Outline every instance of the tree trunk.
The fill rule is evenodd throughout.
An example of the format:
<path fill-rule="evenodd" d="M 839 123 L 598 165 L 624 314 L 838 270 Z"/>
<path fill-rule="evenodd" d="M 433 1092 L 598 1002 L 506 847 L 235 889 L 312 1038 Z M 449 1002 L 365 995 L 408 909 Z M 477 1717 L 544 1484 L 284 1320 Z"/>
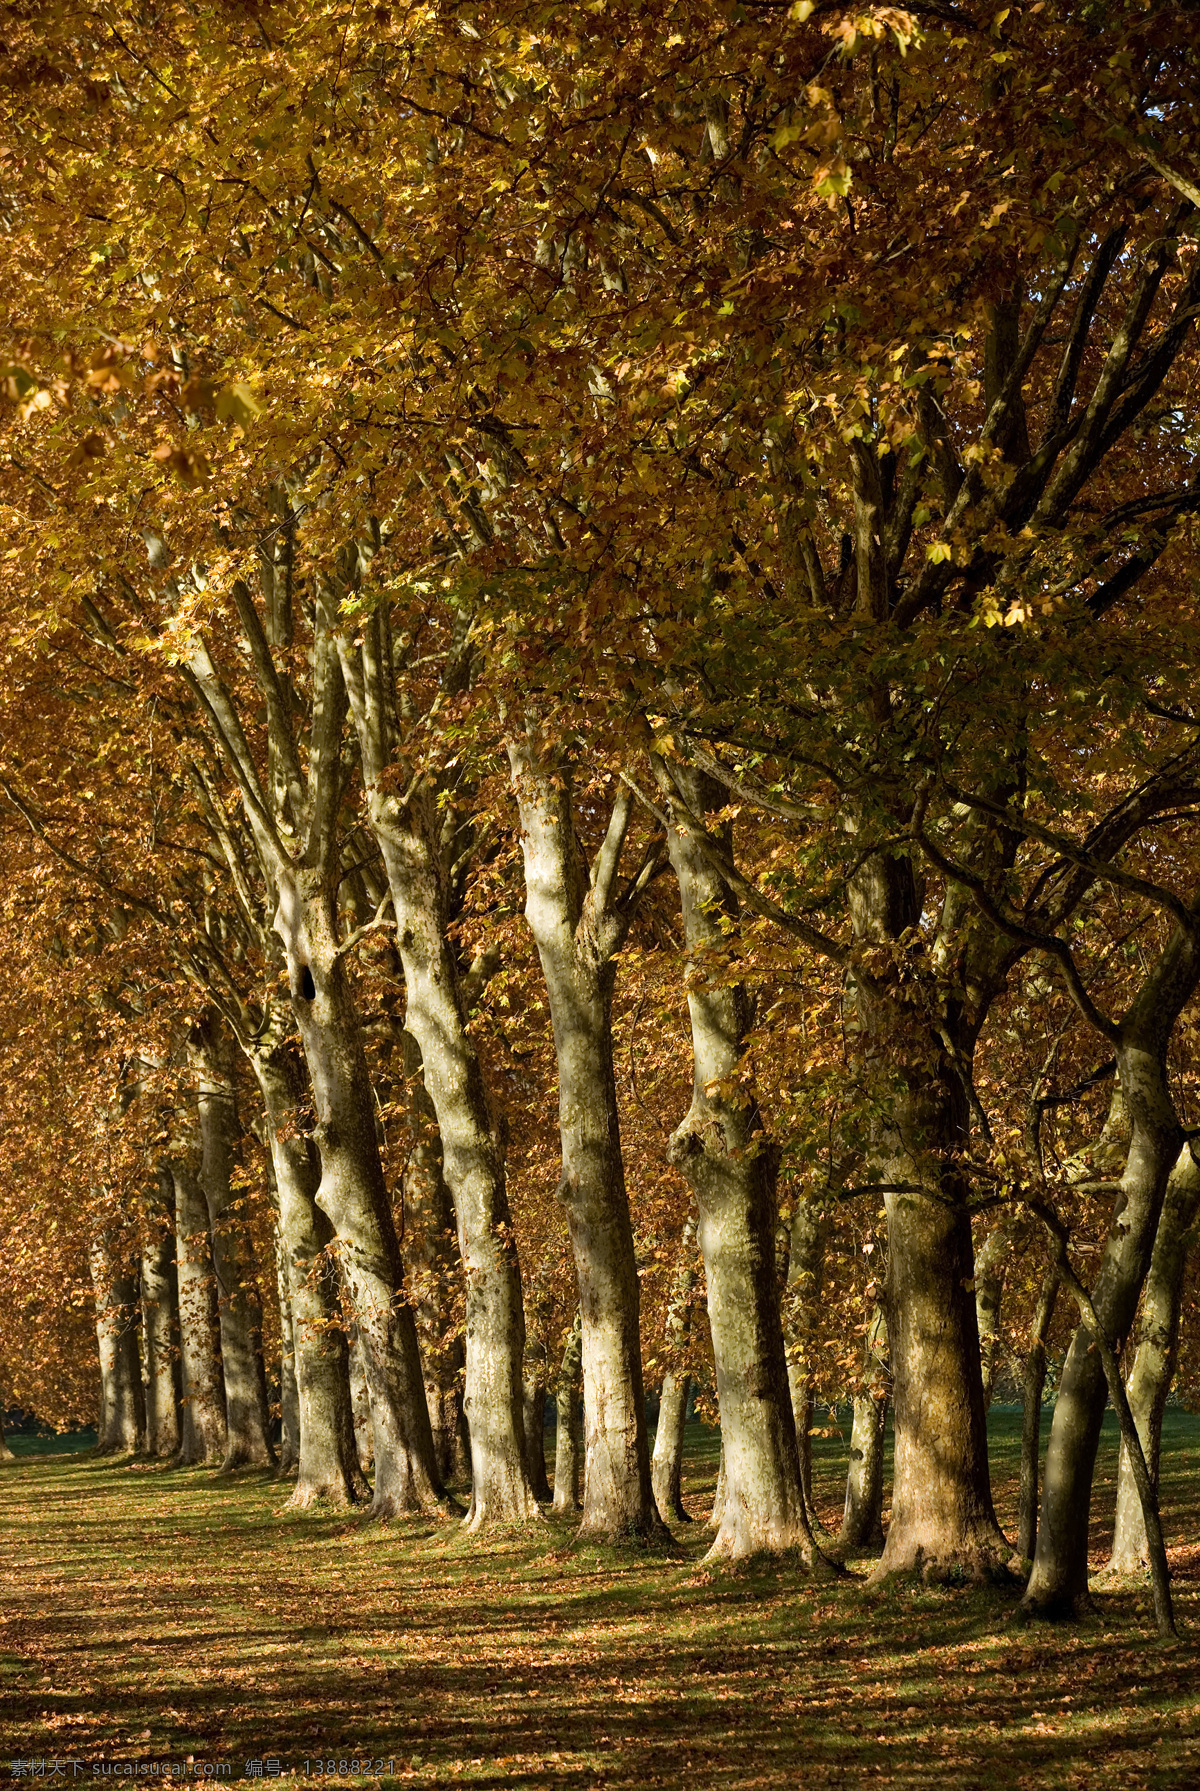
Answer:
<path fill-rule="evenodd" d="M 980 1341 L 981 1371 L 985 1412 L 990 1408 L 995 1380 L 1004 1284 L 1020 1221 L 1016 1213 L 1004 1217 L 994 1227 L 975 1256 L 976 1314 Z"/>
<path fill-rule="evenodd" d="M 727 1482 L 724 1438 L 722 1433 L 721 1439 L 717 1479 L 715 1487 L 713 1505 L 706 1528 L 715 1533 L 720 1533 L 724 1523 L 727 1491 Z"/>
<path fill-rule="evenodd" d="M 1143 1293 L 1136 1354 L 1127 1382 L 1127 1396 L 1152 1482 L 1157 1491 L 1163 1416 L 1177 1358 L 1182 1291 L 1189 1252 L 1195 1240 L 1195 1218 L 1200 1205 L 1200 1169 L 1190 1144 L 1185 1146 L 1172 1172 L 1157 1229 L 1152 1258 Z M 1144 1517 L 1128 1451 L 1123 1444 L 1120 1453 L 1113 1548 L 1106 1570 L 1111 1575 L 1129 1575 L 1149 1570 L 1150 1562 Z"/>
<path fill-rule="evenodd" d="M 472 1489 L 468 1526 L 476 1529 L 491 1519 L 510 1522 L 537 1518 L 539 1509 L 526 1469 L 522 1383 L 524 1324 L 520 1272 L 513 1239 L 500 1134 L 492 1120 L 477 1054 L 466 1028 L 466 1008 L 447 934 L 447 895 L 437 843 L 440 824 L 436 788 L 426 778 L 404 798 L 388 793 L 380 778 L 392 763 L 395 727 L 389 657 L 382 616 L 367 626 L 360 656 L 339 639 L 339 650 L 359 741 L 370 821 L 385 862 L 407 995 L 406 1026 L 419 1045 L 424 1079 L 440 1131 L 442 1167 L 457 1219 L 459 1249 L 466 1278 L 465 1409 L 470 1434 Z"/>
<path fill-rule="evenodd" d="M 884 1448 L 888 1399 L 886 1376 L 887 1329 L 882 1312 L 877 1307 L 868 1332 L 862 1384 L 854 1396 L 850 1457 L 839 1542 L 844 1548 L 856 1549 L 883 1545 L 882 1509 Z"/>
<path fill-rule="evenodd" d="M 1128 1333 L 1149 1266 L 1168 1179 L 1183 1143 L 1183 1133 L 1170 1096 L 1165 1057 L 1175 1021 L 1200 976 L 1200 938 L 1178 929 L 1144 982 L 1124 1021 L 1114 1032 L 1119 1083 L 1131 1129 L 1129 1151 L 1100 1266 L 1089 1296 L 1109 1349 L 1118 1356 Z M 1086 1325 L 1080 1322 L 1070 1345 L 1052 1419 L 1034 1564 L 1022 1605 L 1030 1614 L 1071 1616 L 1088 1607 L 1088 1530 L 1095 1459 L 1109 1387 L 1102 1355 Z"/>
<path fill-rule="evenodd" d="M 964 1570 L 978 1578 L 1006 1565 L 1012 1553 L 996 1522 L 991 1498 L 984 1403 L 975 1304 L 970 1290 L 973 1277 L 970 1220 L 961 1186 L 954 1185 L 945 1202 L 935 1195 L 886 1195 L 889 1220 L 887 1295 L 894 1389 L 894 1482 L 892 1512 L 884 1552 L 873 1577 L 916 1571 L 928 1577 Z M 928 1171 L 904 1151 L 887 1174 L 888 1181 L 909 1181 Z M 947 1167 L 946 1182 L 958 1183 L 952 1169 Z"/>
<path fill-rule="evenodd" d="M 704 846 L 703 818 L 725 800 L 717 786 L 685 766 L 672 766 L 671 776 L 687 807 L 674 801 L 665 770 L 659 780 L 672 804 L 667 846 L 680 888 L 689 957 L 688 998 L 693 1044 L 694 1078 L 690 1111 L 671 1137 L 670 1158 L 692 1187 L 699 1209 L 699 1240 L 704 1262 L 727 1483 L 723 1515 L 709 1556 L 734 1558 L 768 1550 L 796 1548 L 811 1565 L 816 1551 L 804 1504 L 775 1269 L 777 1153 L 763 1132 L 756 1103 L 738 1083 L 749 1014 L 744 989 L 709 981 L 702 954 L 722 942 L 731 899 Z"/>
<path fill-rule="evenodd" d="M 371 1472 L 375 1459 L 373 1421 L 369 1386 L 365 1369 L 362 1344 L 358 1336 L 353 1336 L 350 1345 L 350 1380 L 354 1434 L 357 1460 L 361 1473 L 365 1476 Z"/>
<path fill-rule="evenodd" d="M 1017 1554 L 1022 1560 L 1032 1563 L 1036 1544 L 1042 1403 L 1046 1371 L 1046 1344 L 1060 1285 L 1058 1270 L 1052 1268 L 1045 1277 L 1040 1290 L 1031 1328 L 1029 1349 L 1026 1356 L 1023 1383 L 1023 1409 Z"/>
<path fill-rule="evenodd" d="M 93 1240 L 91 1248 L 91 1271 L 94 1293 L 101 1390 L 97 1448 L 98 1453 L 135 1453 L 141 1445 L 145 1420 L 142 1380 L 138 1348 L 138 1289 L 136 1272 L 107 1234 L 101 1232 Z"/>
<path fill-rule="evenodd" d="M 373 1515 L 443 1509 L 413 1316 L 406 1301 L 398 1243 L 378 1150 L 373 1098 L 354 1001 L 338 937 L 337 892 L 344 873 L 338 823 L 345 791 L 344 740 L 346 693 L 336 644 L 331 637 L 322 597 L 314 613 L 311 716 L 304 763 L 293 735 L 298 698 L 287 667 L 276 664 L 272 650 L 291 643 L 292 593 L 290 545 L 285 578 L 270 572 L 266 629 L 245 583 L 235 579 L 229 589 L 265 703 L 268 728 L 267 779 L 261 779 L 235 704 L 202 637 L 192 636 L 185 673 L 219 755 L 239 784 L 268 895 L 274 904 L 272 926 L 284 945 L 291 1004 L 301 1036 L 312 1087 L 321 1175 L 316 1198 L 339 1240 L 339 1262 L 363 1342 L 372 1402 L 376 1457 Z"/>
<path fill-rule="evenodd" d="M 181 1465 L 220 1463 L 225 1453 L 224 1394 L 215 1340 L 215 1298 L 209 1242 L 208 1211 L 198 1179 L 188 1166 L 178 1163 L 172 1165 L 176 1207 L 176 1249 L 182 1380 L 182 1420 L 178 1460 Z"/>
<path fill-rule="evenodd" d="M 289 1504 L 303 1510 L 319 1503 L 341 1508 L 358 1502 L 367 1492 L 355 1455 L 347 1343 L 341 1322 L 336 1269 L 331 1253 L 335 1233 L 316 1201 L 321 1171 L 313 1141 L 300 1130 L 298 1111 L 307 1092 L 305 1075 L 289 1039 L 265 1032 L 249 1057 L 263 1098 L 292 1324 L 299 1413 L 298 1480 Z"/>
<path fill-rule="evenodd" d="M 443 1371 L 444 1364 L 431 1372 L 427 1369 L 425 1386 L 438 1473 L 443 1484 L 467 1479 L 471 1471 L 470 1435 L 466 1420 L 462 1392 L 458 1382 Z M 426 1361 L 429 1353 L 423 1349 L 422 1360 Z"/>
<path fill-rule="evenodd" d="M 286 1250 L 277 1223 L 275 1235 L 276 1276 L 280 1323 L 280 1440 L 278 1450 L 278 1469 L 281 1476 L 293 1474 L 298 1470 L 300 1449 L 300 1403 L 296 1364 L 295 1327 L 292 1312 Z M 279 1207 L 274 1185 L 274 1175 L 272 1170 L 269 1176 L 276 1213 Z"/>
<path fill-rule="evenodd" d="M 884 1551 L 871 1579 L 916 1572 L 929 1579 L 962 1572 L 981 1579 L 1005 1568 L 1012 1552 L 996 1521 L 991 1496 L 968 1189 L 958 1163 L 968 1141 L 968 1106 L 961 1074 L 940 1036 L 928 1027 L 906 990 L 896 986 L 885 968 L 881 979 L 858 973 L 853 987 L 862 1067 L 887 1090 L 872 1128 L 868 1157 L 871 1176 L 883 1189 L 889 1229 L 886 1299 L 894 1400 L 894 1478 L 892 1510 Z M 857 935 L 868 940 L 892 940 L 918 917 L 908 860 L 878 858 L 870 860 L 852 882 L 851 903 Z"/>
<path fill-rule="evenodd" d="M 562 1170 L 559 1193 L 567 1213 L 580 1296 L 586 1439 L 585 1482 L 581 1534 L 614 1540 L 660 1538 L 666 1534 L 652 1494 L 639 1334 L 639 1287 L 621 1151 L 612 1050 L 611 1007 L 615 976 L 613 955 L 626 935 L 629 921 L 610 904 L 628 817 L 628 803 L 619 798 L 590 888 L 579 855 L 564 767 L 553 776 L 536 766 L 525 742 L 509 744 L 509 756 L 520 811 L 527 897 L 526 911 L 547 986 L 557 1059 Z"/>
<path fill-rule="evenodd" d="M 544 1364 L 531 1364 L 524 1380 L 524 1429 L 527 1470 L 531 1485 L 540 1503 L 551 1504 L 553 1495 L 546 1473 L 545 1450 L 545 1421 L 546 1389 Z"/>
<path fill-rule="evenodd" d="M 876 1396 L 868 1392 L 859 1392 L 854 1395 L 850 1456 L 842 1522 L 838 1540 L 845 1549 L 882 1547 L 884 1540 L 882 1521 L 883 1461 L 888 1399 L 886 1393 Z"/>
<path fill-rule="evenodd" d="M 580 1314 L 577 1308 L 566 1342 L 555 1390 L 556 1410 L 556 1437 L 553 1500 L 552 1509 L 557 1514 L 576 1511 L 580 1505 L 581 1432 L 580 1407 L 582 1376 L 582 1334 Z"/>
<path fill-rule="evenodd" d="M 681 1472 L 687 1409 L 691 1387 L 691 1377 L 686 1369 L 670 1369 L 664 1376 L 660 1393 L 659 1412 L 651 1464 L 653 1492 L 660 1514 L 674 1522 L 692 1522 L 691 1517 L 681 1502 Z"/>
<path fill-rule="evenodd" d="M 816 1536 L 820 1528 L 812 1493 L 812 1424 L 815 1396 L 811 1367 L 816 1345 L 816 1321 L 822 1288 L 829 1223 L 827 1217 L 813 1199 L 799 1199 L 793 1218 L 789 1243 L 787 1279 L 783 1315 L 789 1385 L 798 1449 L 801 1489 L 810 1528 Z"/>
<path fill-rule="evenodd" d="M 468 1478 L 471 1473 L 471 1448 L 464 1406 L 465 1349 L 456 1296 L 464 1280 L 453 1205 L 445 1179 L 436 1114 L 424 1082 L 419 1046 L 408 1028 L 398 1028 L 411 1122 L 416 1137 L 404 1180 L 404 1238 L 437 1466 L 443 1484 Z"/>
<path fill-rule="evenodd" d="M 520 1269 L 513 1240 L 502 1149 L 489 1112 L 478 1059 L 467 1031 L 455 967 L 442 924 L 442 901 L 426 832 L 403 832 L 380 821 L 376 828 L 397 916 L 397 938 L 407 989 L 406 1027 L 419 1045 L 424 1085 L 434 1106 L 441 1143 L 442 1171 L 453 1202 L 466 1287 L 465 1374 L 464 1408 L 470 1436 L 472 1489 L 468 1528 L 478 1529 L 490 1521 L 524 1521 L 538 1516 L 537 1496 L 529 1480 L 525 1445 L 522 1371 L 524 1324 Z M 376 801 L 371 812 L 396 806 Z"/>
<path fill-rule="evenodd" d="M 658 1510 L 665 1518 L 680 1522 L 692 1521 L 681 1500 L 681 1475 L 684 1432 L 692 1378 L 682 1363 L 691 1332 L 692 1302 L 696 1279 L 697 1220 L 690 1212 L 684 1225 L 677 1254 L 675 1275 L 665 1326 L 665 1352 L 668 1365 L 661 1386 L 658 1420 L 651 1463 L 652 1485 Z"/>
<path fill-rule="evenodd" d="M 147 1454 L 170 1460 L 180 1447 L 180 1374 L 177 1276 L 173 1227 L 174 1185 L 169 1169 L 159 1173 L 160 1198 L 148 1214 L 148 1231 L 142 1248 L 141 1279 Z"/>
<path fill-rule="evenodd" d="M 273 1464 L 274 1452 L 270 1441 L 267 1393 L 261 1343 L 262 1322 L 261 1301 L 248 1229 L 230 1181 L 239 1131 L 231 1057 L 232 1047 L 211 1008 L 192 1032 L 188 1049 L 197 1077 L 197 1100 L 201 1146 L 200 1179 L 208 1209 L 213 1265 L 216 1278 L 226 1416 L 225 1470 Z"/>
<path fill-rule="evenodd" d="M 1109 1397 L 1116 1411 L 1123 1445 L 1129 1452 L 1138 1491 L 1146 1533 L 1157 1628 L 1160 1636 L 1175 1637 L 1176 1631 L 1169 1570 L 1157 1498 L 1125 1390 L 1119 1360 L 1106 1335 L 1106 1329 L 1087 1290 L 1074 1271 L 1069 1259 L 1067 1227 L 1048 1209 L 1039 1203 L 1039 1212 L 1056 1242 L 1056 1263 L 1063 1282 L 1075 1299 L 1082 1324 L 1086 1326 L 1102 1363 Z"/>
<path fill-rule="evenodd" d="M 355 1006 L 336 938 L 332 883 L 337 872 L 296 867 L 281 872 L 275 929 L 285 943 L 292 1000 L 309 1069 L 317 1121 L 314 1135 L 322 1165 L 316 1199 L 340 1239 L 339 1265 L 352 1301 L 370 1394 L 375 1454 L 374 1516 L 443 1510 L 414 1318 L 405 1296 L 399 1248 L 379 1155 L 372 1094 Z"/>
<path fill-rule="evenodd" d="M 17 1458 L 7 1443 L 4 1432 L 2 1417 L 2 1409 L 0 1409 L 0 1463 L 11 1462 Z"/>
<path fill-rule="evenodd" d="M 919 998 L 895 970 L 895 944 L 920 926 L 922 904 L 911 859 L 898 851 L 868 856 L 848 881 L 849 906 L 859 950 L 847 987 L 847 1021 L 861 1075 L 877 1094 L 867 1153 L 868 1179 L 882 1188 L 888 1224 L 886 1306 L 893 1378 L 894 1476 L 892 1511 L 884 1551 L 871 1578 L 917 1572 L 928 1578 L 962 1573 L 981 1579 L 1006 1566 L 1012 1552 L 995 1519 L 991 1493 L 967 1183 L 960 1165 L 969 1143 L 969 1105 L 965 1079 L 973 1045 L 971 1024 L 944 987 Z M 883 570 L 873 504 L 878 495 L 878 465 L 864 449 L 855 460 L 859 604 L 886 614 L 886 596 L 875 575 Z M 872 696 L 881 729 L 890 725 L 891 695 L 880 685 Z M 942 1025 L 927 1016 L 935 1000 L 948 1010 Z M 962 973 L 956 958 L 940 972 L 952 981 Z"/>

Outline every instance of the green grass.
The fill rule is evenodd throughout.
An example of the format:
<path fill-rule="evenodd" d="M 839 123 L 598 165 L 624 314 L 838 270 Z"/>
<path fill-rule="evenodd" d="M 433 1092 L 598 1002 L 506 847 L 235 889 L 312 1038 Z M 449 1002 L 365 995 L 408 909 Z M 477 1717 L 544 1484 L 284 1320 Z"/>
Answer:
<path fill-rule="evenodd" d="M 467 1540 L 453 1524 L 364 1525 L 360 1519 L 288 1513 L 288 1487 L 264 1477 L 101 1461 L 89 1454 L 26 1454 L 0 1472 L 0 1745 L 4 1758 L 72 1759 L 86 1764 L 116 1760 L 229 1762 L 238 1778 L 247 1759 L 276 1755 L 302 1777 L 305 1759 L 395 1759 L 395 1778 L 419 1785 L 697 1786 L 992 1787 L 1197 1787 L 1200 1775 L 1200 1419 L 1170 1411 L 1164 1454 L 1164 1506 L 1182 1637 L 1171 1647 L 1154 1640 L 1147 1587 L 1103 1594 L 1096 1618 L 1070 1629 L 1014 1625 L 1015 1594 L 901 1584 L 880 1593 L 863 1588 L 864 1560 L 843 1580 L 810 1581 L 789 1562 L 710 1570 L 702 1525 L 680 1527 L 680 1554 L 627 1557 L 573 1544 L 569 1525 Z M 1012 1533 L 1020 1413 L 996 1411 L 992 1424 L 998 1512 Z M 716 1476 L 716 1433 L 690 1426 L 684 1502 L 706 1512 Z M 839 1513 L 846 1444 L 834 1435 L 817 1441 L 817 1502 L 831 1524 Z M 1094 1559 L 1103 1558 L 1112 1486 L 1097 1501 Z M 1099 1480 L 1115 1478 L 1115 1437 L 1107 1428 Z"/>

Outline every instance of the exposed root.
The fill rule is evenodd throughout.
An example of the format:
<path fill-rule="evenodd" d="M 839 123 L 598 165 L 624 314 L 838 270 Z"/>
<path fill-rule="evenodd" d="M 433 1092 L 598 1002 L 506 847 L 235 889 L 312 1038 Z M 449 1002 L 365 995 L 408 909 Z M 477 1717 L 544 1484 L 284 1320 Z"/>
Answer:
<path fill-rule="evenodd" d="M 1024 1581 L 1020 1561 L 1003 1537 L 998 1535 L 996 1540 L 964 1544 L 950 1549 L 929 1549 L 918 1543 L 906 1551 L 886 1549 L 868 1578 L 867 1585 L 876 1586 L 894 1578 L 915 1577 L 926 1585 L 957 1586 L 1014 1586 Z"/>
<path fill-rule="evenodd" d="M 666 1554 L 677 1554 L 681 1551 L 670 1531 L 655 1511 L 653 1517 L 622 1525 L 607 1525 L 595 1519 L 580 1525 L 575 1538 L 577 1543 L 602 1545 L 620 1549 L 635 1549 L 660 1552 Z"/>
<path fill-rule="evenodd" d="M 526 1508 L 521 1512 L 495 1511 L 484 1501 L 479 1501 L 473 1495 L 466 1514 L 462 1516 L 462 1527 L 465 1533 L 474 1535 L 485 1529 L 499 1525 L 535 1525 L 545 1522 L 550 1508 L 543 1509 L 542 1505 L 531 1497 Z M 457 1508 L 461 1514 L 461 1506 Z"/>
<path fill-rule="evenodd" d="M 1095 1614 L 1095 1606 L 1089 1590 L 1070 1594 L 1065 1592 L 1032 1596 L 1027 1592 L 1019 1607 L 1019 1616 L 1023 1621 L 1076 1622 Z"/>
<path fill-rule="evenodd" d="M 331 1511 L 352 1509 L 358 1501 L 349 1494 L 344 1486 L 334 1482 L 318 1485 L 311 1482 L 297 1485 L 287 1503 L 286 1509 L 305 1510 L 320 1508 Z"/>

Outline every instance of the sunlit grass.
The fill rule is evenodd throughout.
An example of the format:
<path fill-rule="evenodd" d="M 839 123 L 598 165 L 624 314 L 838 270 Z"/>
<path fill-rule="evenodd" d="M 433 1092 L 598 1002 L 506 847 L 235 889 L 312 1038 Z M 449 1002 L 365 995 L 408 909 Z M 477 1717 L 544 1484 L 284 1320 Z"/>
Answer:
<path fill-rule="evenodd" d="M 1177 1787 L 1200 1786 L 1200 1418 L 1170 1412 L 1164 1454 L 1164 1507 L 1183 1639 L 1169 1648 L 1154 1640 L 1147 1587 L 1103 1593 L 1096 1618 L 1074 1629 L 1014 1625 L 1015 1594 L 903 1584 L 878 1591 L 864 1587 L 865 1559 L 844 1579 L 808 1580 L 791 1561 L 732 1569 L 703 1566 L 704 1525 L 679 1526 L 679 1554 L 628 1555 L 574 1544 L 569 1524 L 467 1539 L 453 1524 L 364 1525 L 359 1519 L 288 1512 L 286 1483 L 63 1454 L 23 1458 L 0 1472 L 0 1732 L 5 1756 L 98 1763 L 110 1759 L 228 1761 L 239 1777 L 247 1760 L 275 1756 L 301 1774 L 306 1760 L 395 1760 L 395 1776 L 416 1784 L 855 1786 Z M 1020 1414 L 998 1410 L 991 1420 L 998 1513 L 1012 1532 Z M 684 1502 L 701 1517 L 711 1501 L 717 1462 L 716 1433 L 690 1426 Z M 817 1442 L 817 1502 L 831 1526 L 840 1512 L 845 1443 L 834 1435 Z M 1112 1485 L 1098 1501 L 1093 1556 L 1102 1561 Z M 1115 1478 L 1115 1442 L 1108 1424 L 1099 1483 Z"/>

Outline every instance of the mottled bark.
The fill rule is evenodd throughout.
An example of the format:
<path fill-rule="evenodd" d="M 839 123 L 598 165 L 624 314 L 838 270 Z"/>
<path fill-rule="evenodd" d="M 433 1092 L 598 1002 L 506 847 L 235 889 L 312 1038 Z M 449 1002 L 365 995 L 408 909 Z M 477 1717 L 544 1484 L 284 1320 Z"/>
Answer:
<path fill-rule="evenodd" d="M 100 1376 L 100 1394 L 97 1451 L 101 1453 L 135 1453 L 142 1444 L 145 1418 L 138 1341 L 138 1289 L 136 1269 L 123 1244 L 101 1231 L 92 1241 L 90 1256 Z"/>
<path fill-rule="evenodd" d="M 147 1214 L 147 1232 L 142 1246 L 141 1273 L 142 1340 L 146 1422 L 145 1445 L 148 1455 L 170 1459 L 180 1446 L 181 1390 L 177 1279 L 174 1230 L 174 1182 L 168 1169 L 159 1173 L 159 1198 Z"/>
<path fill-rule="evenodd" d="M 1023 1408 L 1017 1553 L 1022 1560 L 1032 1562 L 1036 1543 L 1038 1506 L 1042 1404 L 1046 1373 L 1046 1343 L 1060 1287 L 1060 1279 L 1056 1269 L 1051 1269 L 1043 1279 L 1031 1325 L 1029 1347 L 1025 1357 L 1023 1381 Z"/>
<path fill-rule="evenodd" d="M 1171 1174 L 1155 1238 L 1151 1263 L 1143 1290 L 1135 1356 L 1127 1383 L 1127 1395 L 1152 1482 L 1157 1490 L 1163 1416 L 1177 1359 L 1182 1291 L 1189 1253 L 1196 1240 L 1195 1220 L 1200 1206 L 1200 1168 L 1190 1143 L 1184 1146 Z M 1122 1444 L 1119 1461 L 1114 1537 L 1107 1573 L 1125 1576 L 1149 1570 L 1150 1560 L 1145 1523 L 1128 1449 Z"/>
<path fill-rule="evenodd" d="M 722 1519 L 709 1555 L 735 1558 L 769 1549 L 796 1548 L 811 1564 L 816 1550 L 804 1505 L 775 1269 L 777 1152 L 766 1138 L 751 1091 L 738 1085 L 749 1018 L 745 990 L 710 974 L 703 955 L 722 941 L 732 906 L 705 830 L 705 816 L 722 805 L 723 793 L 707 779 L 682 764 L 659 776 L 670 810 L 668 848 L 680 889 L 690 962 L 687 995 L 692 1031 L 694 1076 L 691 1108 L 671 1139 L 670 1156 L 693 1190 L 699 1210 L 699 1241 L 704 1262 L 727 1483 Z M 727 855 L 729 840 L 715 842 Z"/>
<path fill-rule="evenodd" d="M 299 1110 L 307 1092 L 304 1070 L 276 1015 L 272 1026 L 264 1026 L 250 1058 L 263 1099 L 292 1323 L 299 1415 L 297 1483 L 290 1503 L 301 1510 L 320 1503 L 340 1508 L 358 1502 L 367 1492 L 355 1454 L 346 1338 L 341 1323 L 336 1268 L 332 1253 L 335 1235 L 327 1216 L 315 1202 L 321 1170 L 315 1146 L 303 1130 Z"/>
<path fill-rule="evenodd" d="M 610 826 L 590 878 L 582 862 L 574 827 L 567 768 L 540 765 L 526 739 L 509 744 L 509 756 L 520 813 L 529 922 L 548 992 L 557 1060 L 562 1168 L 559 1195 L 567 1212 L 580 1296 L 586 1439 L 585 1484 L 581 1533 L 610 1539 L 663 1537 L 666 1533 L 652 1494 L 639 1333 L 639 1289 L 621 1149 L 613 1061 L 611 1010 L 615 976 L 614 954 L 626 936 L 632 909 L 616 897 L 615 886 L 629 812 L 628 800 L 618 795 Z"/>
<path fill-rule="evenodd" d="M 556 1417 L 556 1436 L 553 1499 L 552 1509 L 557 1514 L 576 1511 L 580 1505 L 580 1479 L 582 1459 L 582 1442 L 580 1405 L 582 1389 L 582 1331 L 580 1314 L 577 1309 L 566 1340 L 555 1389 Z"/>
<path fill-rule="evenodd" d="M 233 1045 L 211 1008 L 189 1037 L 189 1054 L 197 1079 L 197 1104 L 201 1147 L 200 1180 L 208 1210 L 212 1258 L 217 1291 L 226 1420 L 225 1469 L 268 1465 L 275 1460 L 269 1433 L 268 1403 L 261 1342 L 262 1324 L 261 1299 L 248 1227 L 230 1181 L 240 1132 L 232 1067 Z"/>
<path fill-rule="evenodd" d="M 538 1506 L 526 1465 L 522 1384 L 524 1336 L 520 1271 L 512 1236 L 501 1134 L 490 1113 L 477 1053 L 466 1029 L 466 1003 L 449 941 L 447 876 L 440 845 L 439 793 L 432 779 L 404 777 L 405 795 L 383 779 L 400 747 L 384 618 L 377 613 L 366 626 L 360 651 L 338 640 L 358 740 L 370 822 L 385 862 L 407 995 L 406 1026 L 419 1045 L 425 1086 L 437 1117 L 444 1177 L 453 1201 L 466 1286 L 465 1411 L 471 1437 L 472 1500 L 467 1522 L 474 1529 L 493 1519 L 511 1522 L 537 1518 Z"/>
<path fill-rule="evenodd" d="M 176 1215 L 175 1229 L 181 1358 L 182 1417 L 178 1460 L 181 1465 L 219 1463 L 225 1456 L 224 1393 L 216 1347 L 216 1299 L 209 1242 L 208 1211 L 199 1181 L 189 1166 L 178 1162 L 172 1164 Z"/>
<path fill-rule="evenodd" d="M 692 1521 L 681 1499 L 681 1474 L 684 1433 L 692 1377 L 682 1363 L 690 1337 L 697 1262 L 697 1219 L 689 1212 L 681 1234 L 665 1325 L 664 1345 L 667 1364 L 661 1386 L 658 1419 L 651 1462 L 652 1483 L 656 1504 L 663 1517 L 680 1522 Z"/>

